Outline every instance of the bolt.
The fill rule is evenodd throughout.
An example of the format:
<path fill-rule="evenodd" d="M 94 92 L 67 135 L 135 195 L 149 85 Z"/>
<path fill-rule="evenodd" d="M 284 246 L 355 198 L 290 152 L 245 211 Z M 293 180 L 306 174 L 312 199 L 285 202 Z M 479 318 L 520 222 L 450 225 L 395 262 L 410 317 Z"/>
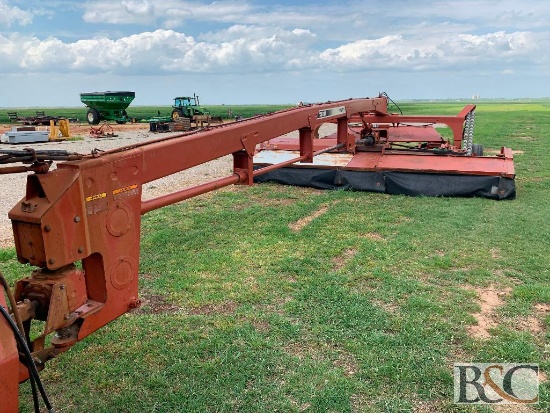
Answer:
<path fill-rule="evenodd" d="M 48 225 L 45 225 L 44 229 L 46 232 L 50 232 L 51 231 L 51 227 L 48 223 Z"/>
<path fill-rule="evenodd" d="M 60 287 L 60 290 L 64 290 L 65 289 L 65 285 L 61 284 L 63 285 L 60 285 L 59 289 Z"/>
<path fill-rule="evenodd" d="M 134 297 L 131 297 L 128 304 L 128 308 L 131 309 L 137 308 L 141 306 L 141 300 Z"/>
<path fill-rule="evenodd" d="M 78 221 L 79 223 L 81 219 L 80 216 L 78 216 L 78 215 L 74 217 L 74 222 L 78 223 Z"/>
<path fill-rule="evenodd" d="M 49 264 L 52 265 L 55 263 L 55 259 L 54 258 L 50 258 L 48 261 Z"/>
<path fill-rule="evenodd" d="M 78 253 L 83 253 L 84 252 L 84 248 L 82 246 L 78 248 Z"/>

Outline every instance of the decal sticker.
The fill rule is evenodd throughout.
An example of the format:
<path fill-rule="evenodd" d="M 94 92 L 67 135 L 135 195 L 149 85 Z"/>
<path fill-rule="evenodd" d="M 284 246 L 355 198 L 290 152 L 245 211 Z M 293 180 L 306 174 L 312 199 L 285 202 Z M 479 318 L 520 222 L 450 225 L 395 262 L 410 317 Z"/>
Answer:
<path fill-rule="evenodd" d="M 136 195 L 138 195 L 139 191 L 138 186 L 137 184 L 133 184 L 125 187 L 116 189 L 112 191 L 114 200 L 116 200 Z"/>
<path fill-rule="evenodd" d="M 100 194 L 95 194 L 87 197 L 85 198 L 86 202 L 88 202 L 104 198 L 106 198 L 107 194 L 105 193 L 98 193 Z"/>
<path fill-rule="evenodd" d="M 319 110 L 317 117 L 319 119 L 342 115 L 346 113 L 346 111 L 345 106 L 338 106 L 340 107 L 328 108 L 330 109 Z"/>

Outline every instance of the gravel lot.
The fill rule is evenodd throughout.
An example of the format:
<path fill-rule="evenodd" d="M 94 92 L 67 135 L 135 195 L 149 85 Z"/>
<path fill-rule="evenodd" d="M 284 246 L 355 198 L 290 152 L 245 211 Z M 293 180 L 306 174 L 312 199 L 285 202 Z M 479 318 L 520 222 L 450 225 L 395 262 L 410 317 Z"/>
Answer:
<path fill-rule="evenodd" d="M 17 145 L 0 143 L 0 149 L 23 149 L 27 147 L 45 150 L 63 150 L 85 154 L 90 153 L 93 149 L 108 150 L 141 142 L 145 142 L 174 135 L 180 133 L 150 133 L 148 124 L 129 124 L 112 126 L 117 137 L 101 138 L 89 138 L 90 126 L 86 124 L 71 125 L 70 127 L 71 136 L 83 138 L 80 140 L 71 140 Z M 161 179 L 145 184 L 142 189 L 142 199 L 146 200 L 181 189 L 210 181 L 214 179 L 227 176 L 232 173 L 232 156 L 229 155 Z M 25 189 L 27 173 L 0 175 L 0 248 L 13 246 L 13 237 L 11 223 L 7 215 L 10 209 L 22 199 L 25 193 Z M 322 125 L 319 131 L 319 136 L 324 137 L 336 132 L 336 125 L 327 123 Z M 12 125 L 6 124 L 0 126 L 0 135 L 11 129 Z M 298 137 L 298 132 L 294 131 L 284 136 Z"/>
<path fill-rule="evenodd" d="M 83 140 L 73 141 L 65 141 L 16 145 L 10 144 L 0 144 L 0 149 L 22 149 L 28 147 L 45 150 L 63 150 L 81 153 L 89 153 L 94 149 L 107 150 L 140 142 L 144 142 L 172 135 L 168 133 L 150 133 L 148 124 L 136 124 L 132 125 L 114 125 L 114 133 L 119 136 L 110 138 L 92 138 L 88 137 L 90 128 L 86 125 L 71 125 L 71 135 L 84 138 Z M 182 172 L 145 184 L 142 189 L 142 200 L 150 199 L 185 187 L 206 182 L 218 177 L 223 177 L 232 174 L 232 156 L 227 156 Z M 0 175 L 0 248 L 12 246 L 13 242 L 11 223 L 7 215 L 10 209 L 24 197 L 27 173 L 14 174 Z M 11 125 L 0 125 L 0 134 L 7 130 L 11 129 Z"/>

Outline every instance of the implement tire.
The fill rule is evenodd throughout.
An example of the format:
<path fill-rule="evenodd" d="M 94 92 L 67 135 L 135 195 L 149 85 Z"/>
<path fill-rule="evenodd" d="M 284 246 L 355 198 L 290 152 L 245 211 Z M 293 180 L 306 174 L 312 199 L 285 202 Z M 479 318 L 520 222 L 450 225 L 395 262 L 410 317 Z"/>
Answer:
<path fill-rule="evenodd" d="M 93 109 L 89 109 L 87 113 L 87 120 L 89 124 L 95 125 L 99 124 L 100 120 L 100 115 L 98 110 L 91 108 Z"/>
<path fill-rule="evenodd" d="M 475 156 L 483 156 L 484 152 L 484 148 L 483 145 L 479 144 L 473 144 L 472 147 L 472 155 Z"/>

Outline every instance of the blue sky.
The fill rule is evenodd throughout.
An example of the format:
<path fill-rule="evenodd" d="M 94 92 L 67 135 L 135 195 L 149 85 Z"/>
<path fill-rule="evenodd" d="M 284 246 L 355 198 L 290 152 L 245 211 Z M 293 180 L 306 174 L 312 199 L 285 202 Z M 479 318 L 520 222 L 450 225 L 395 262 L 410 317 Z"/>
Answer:
<path fill-rule="evenodd" d="M 376 95 L 384 90 L 394 99 L 428 99 L 472 97 L 493 98 L 550 97 L 550 2 L 542 0 L 456 1 L 411 1 L 399 0 L 349 1 L 273 0 L 267 1 L 101 0 L 84 2 L 61 0 L 0 0 L 0 107 L 53 106 L 80 106 L 79 93 L 110 90 L 129 90 L 137 92 L 134 105 L 169 105 L 175 96 L 198 93 L 202 104 L 292 103 L 301 101 L 314 102 Z"/>

